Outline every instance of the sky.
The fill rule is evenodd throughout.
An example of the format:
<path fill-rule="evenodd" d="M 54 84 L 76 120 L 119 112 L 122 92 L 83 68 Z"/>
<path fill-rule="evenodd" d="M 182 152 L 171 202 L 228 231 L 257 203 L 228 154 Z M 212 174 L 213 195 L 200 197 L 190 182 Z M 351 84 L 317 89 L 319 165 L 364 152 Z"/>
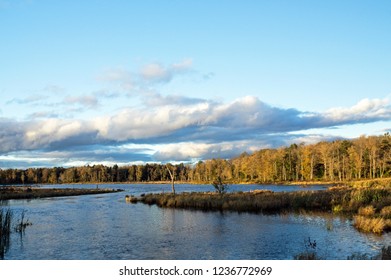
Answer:
<path fill-rule="evenodd" d="M 391 1 L 339 1 L 269 0 L 249 1 L 172 0 L 166 1 L 136 0 L 0 0 L 0 168 L 63 167 L 99 164 L 114 165 L 141 164 L 151 162 L 191 163 L 214 158 L 231 158 L 242 153 L 300 143 L 308 144 L 342 138 L 353 139 L 363 135 L 381 135 L 391 130 Z"/>

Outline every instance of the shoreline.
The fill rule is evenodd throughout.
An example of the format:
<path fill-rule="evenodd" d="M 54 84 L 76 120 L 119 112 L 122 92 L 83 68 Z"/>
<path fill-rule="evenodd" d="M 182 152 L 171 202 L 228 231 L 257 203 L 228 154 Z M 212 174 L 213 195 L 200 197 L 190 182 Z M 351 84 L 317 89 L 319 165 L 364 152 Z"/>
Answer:
<path fill-rule="evenodd" d="M 150 181 L 148 182 L 144 181 L 139 182 L 98 182 L 76 183 L 62 183 L 50 184 L 46 183 L 40 184 L 26 184 L 0 185 L 0 189 L 10 187 L 26 187 L 39 188 L 42 186 L 48 187 L 46 186 L 67 185 L 96 185 L 100 186 L 111 185 L 161 185 L 159 184 L 166 185 L 170 185 L 173 183 L 170 181 Z M 226 182 L 227 185 L 257 185 L 261 186 L 265 185 L 282 186 L 298 186 L 303 185 L 301 186 L 326 185 L 342 185 L 348 182 L 276 182 L 272 183 L 272 182 L 267 183 L 251 182 Z M 175 185 L 212 185 L 212 182 L 202 182 L 194 181 L 190 182 L 186 181 L 175 181 Z"/>
<path fill-rule="evenodd" d="M 353 180 L 337 181 L 289 181 L 273 182 L 239 181 L 234 181 L 224 180 L 224 183 L 230 185 L 270 185 L 279 186 L 283 185 L 304 186 L 318 185 L 353 186 L 358 186 L 375 183 L 383 185 L 390 184 L 391 187 L 391 177 L 384 177 L 386 178 L 366 179 Z M 61 183 L 51 184 L 47 183 L 33 184 L 22 184 L 0 185 L 0 189 L 3 187 L 38 187 L 42 186 L 63 185 L 97 185 L 101 186 L 108 185 L 138 185 L 136 184 L 145 185 L 153 185 L 160 184 L 171 185 L 173 181 L 169 180 L 170 181 L 139 181 L 117 182 L 87 182 L 65 183 Z M 175 181 L 175 185 L 182 185 L 186 184 L 191 185 L 211 185 L 212 181 L 204 182 L 206 181 Z"/>
<path fill-rule="evenodd" d="M 18 199 L 35 199 L 51 197 L 74 196 L 86 195 L 101 194 L 121 192 L 125 190 L 119 189 L 106 188 L 102 189 L 97 188 L 95 189 L 89 189 L 67 188 L 50 188 L 30 187 L 24 186 L 26 187 L 7 186 L 9 187 L 0 187 L 0 201 Z"/>

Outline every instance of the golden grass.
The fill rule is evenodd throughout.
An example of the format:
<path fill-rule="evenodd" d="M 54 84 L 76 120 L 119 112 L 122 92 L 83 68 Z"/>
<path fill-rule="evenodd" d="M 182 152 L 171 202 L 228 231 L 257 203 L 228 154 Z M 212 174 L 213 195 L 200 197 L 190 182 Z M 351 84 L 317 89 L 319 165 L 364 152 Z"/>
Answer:
<path fill-rule="evenodd" d="M 362 207 L 361 206 L 358 210 L 358 214 L 362 216 L 370 217 L 374 216 L 376 211 L 375 212 L 375 208 L 371 205 L 368 206 Z"/>
<path fill-rule="evenodd" d="M 390 219 L 391 219 L 391 206 L 387 206 L 383 208 L 382 208 L 380 212 L 380 214 L 383 218 Z"/>
<path fill-rule="evenodd" d="M 376 186 L 368 187 L 357 187 L 341 186 L 333 187 L 323 191 L 274 192 L 270 191 L 258 191 L 220 194 L 214 193 L 190 193 L 172 194 L 168 193 L 158 194 L 148 194 L 137 200 L 147 204 L 154 204 L 160 207 L 178 208 L 187 209 L 196 209 L 204 211 L 230 211 L 264 213 L 276 213 L 310 211 L 320 211 L 351 215 L 354 219 L 354 224 L 357 229 L 367 232 L 381 233 L 391 229 L 391 187 L 387 186 L 381 186 L 376 183 Z"/>
<path fill-rule="evenodd" d="M 391 178 L 380 178 L 376 179 L 372 179 L 362 180 L 358 181 L 350 182 L 350 186 L 357 188 L 376 187 L 378 186 L 383 187 L 383 186 L 387 187 L 391 187 Z"/>
<path fill-rule="evenodd" d="M 206 210 L 226 210 L 256 212 L 278 212 L 288 210 L 320 210 L 333 212 L 358 214 L 365 216 L 374 216 L 377 208 L 379 213 L 384 208 L 389 210 L 383 210 L 384 215 L 391 212 L 391 209 L 386 207 L 391 205 L 391 188 L 363 188 L 357 189 L 340 187 L 322 191 L 274 192 L 268 191 L 233 193 L 227 193 L 223 195 L 212 193 L 185 193 L 173 195 L 174 194 L 147 194 L 141 201 L 148 204 L 155 204 L 162 207 L 188 208 Z"/>
<path fill-rule="evenodd" d="M 363 216 L 359 215 L 355 215 L 357 216 L 354 216 L 354 226 L 358 229 L 364 232 L 372 232 L 378 234 L 382 234 L 384 230 L 388 228 L 388 223 L 385 219 L 381 218 L 370 218 Z"/>

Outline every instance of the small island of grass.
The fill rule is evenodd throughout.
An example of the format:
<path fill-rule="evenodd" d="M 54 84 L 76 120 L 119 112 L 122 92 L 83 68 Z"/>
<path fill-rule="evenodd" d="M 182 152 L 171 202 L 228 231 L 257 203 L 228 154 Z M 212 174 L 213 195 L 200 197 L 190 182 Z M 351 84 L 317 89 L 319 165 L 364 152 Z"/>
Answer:
<path fill-rule="evenodd" d="M 21 199 L 31 199 L 51 197 L 72 196 L 84 195 L 99 194 L 118 192 L 124 191 L 120 189 L 104 188 L 96 188 L 92 189 L 82 188 L 51 188 L 29 187 L 7 186 L 5 187 L 0 187 L 0 200 Z"/>
<path fill-rule="evenodd" d="M 319 212 L 328 212 L 340 215 L 347 215 L 354 219 L 354 224 L 357 229 L 366 232 L 371 232 L 379 234 L 391 230 L 391 185 L 389 181 L 372 181 L 369 183 L 355 183 L 351 185 L 339 186 L 331 187 L 326 190 L 318 191 L 276 192 L 265 190 L 260 190 L 249 192 L 221 193 L 215 192 L 198 192 L 174 194 L 170 193 L 148 194 L 138 197 L 131 197 L 127 196 L 126 201 L 134 203 L 140 202 L 150 205 L 156 205 L 160 207 L 198 210 L 207 211 L 230 211 L 260 213 L 266 214 L 309 211 Z"/>

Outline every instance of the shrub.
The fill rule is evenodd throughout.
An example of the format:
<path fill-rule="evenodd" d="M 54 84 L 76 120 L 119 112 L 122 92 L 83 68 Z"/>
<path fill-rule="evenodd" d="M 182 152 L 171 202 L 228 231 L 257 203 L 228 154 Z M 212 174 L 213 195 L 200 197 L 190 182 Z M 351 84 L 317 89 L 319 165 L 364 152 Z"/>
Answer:
<path fill-rule="evenodd" d="M 371 205 L 364 207 L 360 207 L 358 211 L 358 214 L 362 216 L 370 217 L 374 215 L 375 213 L 375 208 Z"/>
<path fill-rule="evenodd" d="M 334 213 L 339 213 L 343 211 L 343 209 L 342 205 L 338 204 L 338 205 L 333 206 L 332 211 Z"/>
<path fill-rule="evenodd" d="M 391 206 L 387 206 L 383 208 L 382 209 L 380 213 L 380 214 L 383 218 L 390 219 L 391 219 Z"/>
<path fill-rule="evenodd" d="M 387 226 L 387 225 L 386 221 L 382 218 L 371 218 L 363 216 L 357 215 L 358 216 L 354 216 L 354 226 L 358 229 L 365 232 L 372 232 L 378 234 L 384 233 L 383 232 Z"/>
<path fill-rule="evenodd" d="M 220 194 L 222 194 L 226 193 L 228 189 L 228 185 L 223 183 L 223 182 L 220 176 L 216 178 L 216 180 L 212 182 L 212 184 L 216 191 L 217 192 Z"/>

